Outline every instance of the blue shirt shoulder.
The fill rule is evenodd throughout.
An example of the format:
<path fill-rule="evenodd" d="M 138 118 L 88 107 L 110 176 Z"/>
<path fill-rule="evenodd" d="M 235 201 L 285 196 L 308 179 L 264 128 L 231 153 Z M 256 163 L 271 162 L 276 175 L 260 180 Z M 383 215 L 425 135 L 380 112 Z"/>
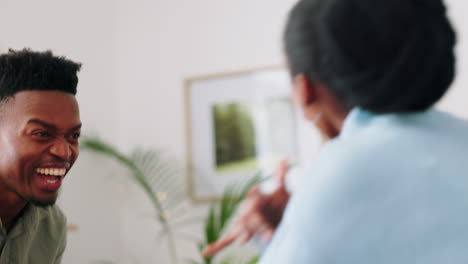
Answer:
<path fill-rule="evenodd" d="M 303 188 L 293 195 L 280 227 L 260 264 L 291 263 L 300 264 L 317 263 L 468 263 L 468 226 L 465 222 L 468 217 L 468 178 L 465 174 L 468 170 L 468 126 L 466 122 L 434 110 L 413 114 L 375 115 L 355 108 L 350 114 L 339 137 L 326 145 L 305 177 Z"/>

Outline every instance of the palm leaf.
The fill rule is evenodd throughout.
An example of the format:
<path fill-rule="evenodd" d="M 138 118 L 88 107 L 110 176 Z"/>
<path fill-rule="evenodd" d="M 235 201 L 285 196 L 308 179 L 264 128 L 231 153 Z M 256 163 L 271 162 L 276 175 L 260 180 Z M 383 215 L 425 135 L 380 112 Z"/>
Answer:
<path fill-rule="evenodd" d="M 224 192 L 219 203 L 215 203 L 211 205 L 208 215 L 205 221 L 205 242 L 202 243 L 203 247 L 220 239 L 224 231 L 232 216 L 233 216 L 241 202 L 245 197 L 250 188 L 261 181 L 260 173 L 258 173 L 250 180 L 243 184 L 236 184 L 228 186 Z M 204 263 L 208 264 L 212 263 L 212 258 L 204 258 Z M 220 263 L 229 263 L 232 261 L 225 259 Z"/>
<path fill-rule="evenodd" d="M 170 253 L 173 263 L 177 264 L 177 253 L 172 230 L 167 217 L 167 213 L 164 208 L 164 204 L 158 196 L 153 185 L 161 180 L 157 178 L 168 178 L 170 164 L 165 164 L 160 154 L 154 151 L 145 151 L 137 149 L 131 156 L 127 156 L 119 152 L 111 145 L 97 138 L 85 138 L 81 140 L 81 148 L 87 150 L 95 152 L 116 160 L 129 170 L 131 178 L 139 185 L 150 200 L 152 204 L 158 219 L 163 228 L 163 232 L 166 234 L 169 245 Z"/>

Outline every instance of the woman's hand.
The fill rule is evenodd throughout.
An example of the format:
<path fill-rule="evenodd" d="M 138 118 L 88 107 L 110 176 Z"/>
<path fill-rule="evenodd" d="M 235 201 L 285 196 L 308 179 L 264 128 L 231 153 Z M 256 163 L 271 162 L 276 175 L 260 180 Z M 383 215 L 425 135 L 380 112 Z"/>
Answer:
<path fill-rule="evenodd" d="M 265 241 L 269 241 L 273 235 L 282 218 L 284 210 L 289 199 L 290 195 L 286 188 L 286 175 L 289 165 L 286 160 L 282 160 L 278 165 L 274 177 L 278 181 L 279 185 L 277 189 L 270 194 L 262 194 L 258 186 L 254 186 L 249 192 L 245 200 L 242 204 L 240 214 L 234 225 L 233 229 L 221 239 L 207 246 L 202 253 L 206 258 L 214 255 L 235 241 L 239 241 L 243 243 L 247 242 L 256 234 L 260 236 Z"/>

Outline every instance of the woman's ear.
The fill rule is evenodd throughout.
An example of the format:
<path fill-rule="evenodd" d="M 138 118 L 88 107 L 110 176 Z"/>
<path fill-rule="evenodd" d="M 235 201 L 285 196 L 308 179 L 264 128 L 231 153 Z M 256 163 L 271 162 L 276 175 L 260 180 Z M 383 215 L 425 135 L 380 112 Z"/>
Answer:
<path fill-rule="evenodd" d="M 293 97 L 296 103 L 301 107 L 305 107 L 315 102 L 316 98 L 316 94 L 312 83 L 307 77 L 304 73 L 296 74 L 293 78 Z"/>

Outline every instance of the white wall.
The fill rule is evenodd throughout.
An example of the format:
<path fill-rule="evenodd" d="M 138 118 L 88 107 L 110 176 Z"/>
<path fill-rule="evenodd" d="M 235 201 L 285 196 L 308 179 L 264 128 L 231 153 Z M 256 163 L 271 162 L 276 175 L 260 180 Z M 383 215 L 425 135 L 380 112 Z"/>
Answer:
<path fill-rule="evenodd" d="M 457 115 L 464 118 L 468 118 L 468 38 L 468 22 L 466 19 L 466 12 L 468 9 L 468 2 L 461 0 L 449 0 L 446 1 L 451 19 L 457 32 L 458 40 L 456 51 L 457 51 L 457 77 L 451 89 L 443 99 L 440 104 L 440 108 L 449 112 L 455 113 Z"/>
<path fill-rule="evenodd" d="M 115 43 L 119 52 L 119 59 L 117 63 L 118 85 L 121 89 L 121 130 L 123 138 L 132 138 L 132 143 L 163 146 L 173 151 L 178 155 L 183 156 L 185 149 L 184 135 L 183 92 L 182 86 L 184 78 L 195 75 L 282 64 L 280 41 L 280 33 L 285 15 L 293 1 L 244 0 L 234 1 L 223 0 L 181 1 L 163 1 L 138 0 L 134 1 L 118 1 L 118 11 L 120 16 L 115 25 L 120 29 Z"/>
<path fill-rule="evenodd" d="M 282 65 L 282 59 L 280 42 L 283 20 L 293 1 L 247 0 L 231 1 L 227 0 L 177 1 L 162 1 L 136 0 L 134 1 L 118 1 L 117 12 L 120 16 L 116 23 L 118 30 L 115 43 L 118 51 L 117 72 L 117 86 L 121 92 L 120 96 L 120 129 L 122 140 L 121 145 L 123 149 L 128 149 L 135 145 L 155 146 L 166 150 L 183 161 L 185 157 L 185 123 L 183 99 L 183 82 L 185 78 L 195 75 L 238 70 L 273 65 Z M 154 250 L 154 233 L 146 231 L 147 227 L 137 228 L 133 225 L 125 225 L 124 229 L 127 234 L 133 233 L 138 234 L 126 242 L 126 248 L 138 248 L 138 260 L 142 263 L 148 263 L 158 255 L 158 260 L 152 263 L 168 263 L 160 253 Z M 178 249 L 183 259 L 197 254 L 195 242 L 178 243 Z M 196 237 L 201 237 L 202 231 L 200 224 L 191 224 L 186 231 Z M 126 219 L 129 224 L 144 220 L 130 219 L 136 213 L 128 213 Z M 145 203 L 144 197 L 133 197 L 135 203 Z M 193 212 L 200 215 L 201 209 Z"/>
<path fill-rule="evenodd" d="M 183 79 L 189 76 L 282 64 L 280 35 L 285 16 L 294 0 L 273 1 L 269 0 L 178 0 L 135 0 L 131 1 L 55 0 L 30 1 L 20 0 L 1 0 L 0 11 L 0 47 L 50 49 L 83 63 L 78 94 L 85 131 L 96 133 L 126 151 L 137 145 L 162 148 L 183 163 L 185 156 L 185 128 L 183 97 Z M 78 231 L 70 233 L 64 263 L 71 264 L 91 263 L 96 260 L 111 260 L 117 263 L 168 263 L 164 252 L 153 251 L 158 245 L 152 220 L 141 216 L 151 214 L 151 209 L 146 199 L 136 187 L 130 184 L 116 164 L 103 158 L 84 152 L 65 183 L 60 203 L 67 215 L 70 223 L 78 225 Z M 468 6 L 463 0 L 448 0 L 459 35 L 458 55 L 459 61 L 459 74 L 453 88 L 441 103 L 441 107 L 468 119 L 468 107 L 465 103 L 468 97 L 468 75 L 462 73 L 468 71 L 468 47 L 464 38 L 468 35 L 468 24 L 463 19 Z M 179 251 L 185 256 L 196 255 L 195 243 L 179 243 Z M 186 231 L 198 235 L 202 233 L 198 222 Z M 196 220 L 203 212 L 203 208 L 197 208 L 194 212 Z"/>

